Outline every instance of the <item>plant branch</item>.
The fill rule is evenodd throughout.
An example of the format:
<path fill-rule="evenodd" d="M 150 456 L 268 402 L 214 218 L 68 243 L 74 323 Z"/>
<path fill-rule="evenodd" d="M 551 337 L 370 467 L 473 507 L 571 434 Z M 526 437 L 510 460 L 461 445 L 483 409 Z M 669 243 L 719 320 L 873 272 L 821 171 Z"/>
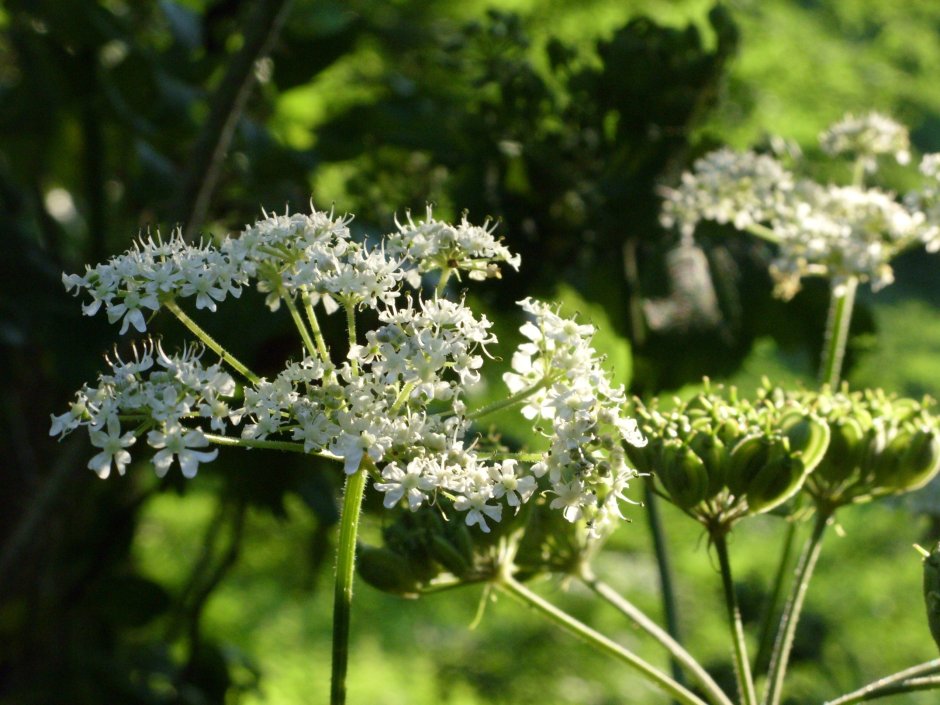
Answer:
<path fill-rule="evenodd" d="M 773 625 L 777 617 L 777 609 L 781 596 L 783 585 L 791 559 L 795 543 L 798 525 L 797 521 L 791 519 L 788 524 L 779 561 L 772 584 L 771 593 L 765 603 L 758 634 L 758 650 L 754 658 L 753 668 L 755 673 L 759 675 L 767 672 L 770 660 L 774 639 Z"/>
<path fill-rule="evenodd" d="M 756 705 L 757 700 L 743 629 L 743 625 L 732 576 L 730 562 L 727 547 L 727 538 L 726 533 L 719 533 L 712 537 L 718 556 L 733 647 L 733 653 L 738 684 L 739 696 L 743 705 Z"/>
<path fill-rule="evenodd" d="M 517 581 L 504 570 L 502 575 L 495 581 L 495 586 L 520 602 L 534 609 L 554 623 L 591 646 L 616 658 L 642 673 L 646 677 L 674 699 L 683 705 L 707 705 L 703 700 L 676 681 L 627 649 L 601 634 L 545 600 Z"/>
<path fill-rule="evenodd" d="M 890 695 L 917 690 L 924 690 L 940 687 L 940 677 L 934 675 L 940 672 L 940 658 L 938 658 L 879 679 L 857 690 L 830 701 L 825 705 L 845 705 L 872 700 Z"/>
<path fill-rule="evenodd" d="M 661 597 L 666 625 L 666 630 L 671 639 L 678 644 L 680 639 L 678 613 L 673 584 L 668 549 L 659 511 L 658 499 L 654 491 L 651 477 L 646 477 L 643 482 L 644 488 L 644 501 L 648 526 L 652 540 L 660 584 Z M 673 656 L 672 661 L 673 676 L 682 683 L 682 672 L 678 665 L 680 660 Z"/>
<path fill-rule="evenodd" d="M 355 553 L 361 505 L 369 469 L 375 469 L 368 455 L 364 455 L 359 468 L 351 474 L 347 475 L 340 524 L 340 534 L 338 539 L 334 597 L 331 686 L 331 705 L 344 705 L 346 698 L 346 678 L 348 667 L 349 635 L 355 564 Z"/>
<path fill-rule="evenodd" d="M 771 243 L 778 244 L 780 243 L 780 237 L 771 228 L 757 223 L 753 223 L 745 228 L 745 231 L 759 238 Z"/>
<path fill-rule="evenodd" d="M 319 354 L 319 349 L 315 343 L 307 327 L 293 298 L 289 293 L 282 290 L 281 297 L 285 302 L 296 327 L 302 339 L 308 355 L 313 356 Z"/>
<path fill-rule="evenodd" d="M 306 315 L 315 340 L 316 348 L 324 365 L 331 366 L 331 359 L 319 323 L 308 289 L 302 286 L 301 291 L 302 301 L 304 305 Z"/>
<path fill-rule="evenodd" d="M 673 660 L 686 668 L 696 679 L 710 701 L 716 705 L 732 705 L 732 702 L 724 692 L 695 658 L 665 630 L 660 627 L 643 612 L 612 588 L 585 569 L 580 577 L 583 583 L 667 649 Z"/>
<path fill-rule="evenodd" d="M 552 376 L 546 376 L 538 383 L 530 387 L 518 391 L 508 397 L 475 410 L 466 415 L 467 420 L 475 420 L 522 402 L 533 394 L 549 386 L 554 383 L 556 377 Z"/>
<path fill-rule="evenodd" d="M 788 601 L 784 608 L 771 657 L 766 691 L 763 700 L 764 705 L 779 705 L 784 680 L 795 633 L 806 594 L 821 549 L 823 536 L 831 518 L 831 510 L 818 509 L 812 533 L 805 545 L 796 568 L 794 581 Z"/>
<path fill-rule="evenodd" d="M 226 350 L 180 308 L 174 300 L 170 299 L 161 303 L 166 308 L 178 318 L 183 325 L 211 350 L 217 354 L 228 364 L 252 383 L 257 385 L 261 379 Z"/>
<path fill-rule="evenodd" d="M 321 457 L 329 460 L 340 461 L 340 457 L 328 452 L 308 452 L 302 443 L 287 441 L 278 441 L 244 438 L 236 438 L 217 434 L 205 433 L 204 437 L 212 443 L 221 446 L 266 449 L 290 452 Z"/>
<path fill-rule="evenodd" d="M 822 365 L 820 371 L 820 382 L 828 385 L 834 390 L 839 383 L 858 282 L 856 277 L 850 276 L 841 287 L 833 287 L 827 319 Z"/>

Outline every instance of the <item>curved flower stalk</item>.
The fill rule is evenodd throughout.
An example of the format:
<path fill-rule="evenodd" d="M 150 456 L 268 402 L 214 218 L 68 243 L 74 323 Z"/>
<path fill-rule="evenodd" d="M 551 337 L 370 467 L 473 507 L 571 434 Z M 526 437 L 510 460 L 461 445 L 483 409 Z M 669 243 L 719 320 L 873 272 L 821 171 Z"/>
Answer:
<path fill-rule="evenodd" d="M 187 478 L 218 454 L 209 444 L 291 450 L 338 461 L 347 476 L 338 565 L 335 616 L 333 703 L 344 701 L 346 644 L 359 507 L 368 473 L 389 511 L 402 506 L 413 513 L 431 505 L 461 518 L 463 525 L 486 534 L 532 499 L 543 476 L 551 507 L 568 522 L 586 521 L 594 538 L 606 534 L 621 515 L 619 505 L 636 471 L 628 465 L 623 445 L 645 443 L 633 422 L 623 414 L 624 389 L 612 386 L 591 343 L 594 328 L 561 317 L 552 306 L 530 299 L 519 302 L 528 319 L 522 329 L 527 341 L 512 355 L 513 371 L 505 376 L 509 394 L 499 407 L 518 405 L 525 416 L 539 424 L 547 450 L 520 457 L 489 447 L 472 424 L 494 408 L 467 410 L 466 389 L 479 381 L 484 362 L 498 342 L 485 315 L 478 315 L 463 302 L 445 299 L 447 278 L 466 272 L 471 281 L 498 276 L 501 263 L 518 269 L 519 259 L 493 236 L 493 226 L 452 225 L 435 220 L 429 208 L 423 222 L 410 218 L 373 248 L 351 238 L 348 218 L 325 213 L 269 215 L 219 244 L 190 245 L 178 234 L 143 238 L 126 252 L 79 274 L 63 275 L 64 287 L 86 297 L 83 310 L 88 316 L 103 311 L 121 332 L 146 332 L 148 317 L 165 307 L 200 341 L 170 355 L 158 343 L 143 342 L 127 362 L 115 353 L 96 385 L 84 385 L 67 412 L 52 418 L 50 433 L 60 437 L 84 427 L 98 452 L 88 464 L 99 476 L 125 472 L 141 437 L 153 449 L 152 462 L 159 476 L 176 463 Z M 187 299 L 209 313 L 251 284 L 265 296 L 269 309 L 287 308 L 302 343 L 301 353 L 271 379 L 260 378 L 197 325 L 180 306 Z M 317 315 L 345 312 L 348 345 L 340 354 L 326 346 Z M 422 292 L 422 275 L 440 272 L 432 294 Z M 362 331 L 359 313 L 367 308 L 374 326 Z M 205 364 L 205 347 L 219 358 Z"/>

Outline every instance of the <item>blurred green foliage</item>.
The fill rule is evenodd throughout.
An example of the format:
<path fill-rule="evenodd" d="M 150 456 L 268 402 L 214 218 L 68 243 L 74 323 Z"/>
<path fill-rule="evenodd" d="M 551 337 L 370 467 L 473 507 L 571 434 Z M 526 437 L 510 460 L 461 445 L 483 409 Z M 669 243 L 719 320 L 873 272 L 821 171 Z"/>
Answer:
<path fill-rule="evenodd" d="M 332 470 L 260 453 L 225 453 L 193 483 L 156 480 L 146 466 L 102 484 L 84 468 L 89 449 L 78 437 L 57 445 L 47 439 L 48 419 L 94 371 L 115 334 L 101 319 L 85 319 L 59 286 L 59 276 L 126 248 L 137 232 L 184 225 L 191 234 L 221 235 L 256 217 L 259 206 L 304 209 L 309 199 L 353 212 L 375 232 L 390 226 L 392 213 L 433 203 L 440 215 L 498 216 L 510 247 L 523 253 L 523 272 L 478 293 L 508 337 L 517 325 L 503 304 L 527 294 L 554 296 L 607 330 L 601 343 L 621 379 L 645 395 L 694 383 L 704 372 L 754 385 L 762 374 L 812 381 L 827 294 L 811 285 L 787 306 L 771 300 L 764 247 L 719 229 L 702 234 L 700 250 L 676 254 L 674 237 L 657 227 L 657 185 L 675 179 L 694 156 L 722 141 L 744 146 L 773 132 L 795 138 L 812 155 L 817 130 L 847 110 L 882 109 L 911 124 L 917 149 L 940 149 L 940 96 L 932 82 L 940 67 L 940 6 L 931 2 L 704 2 L 503 0 L 497 3 L 270 0 L 7 0 L 0 10 L 0 337 L 3 370 L 0 493 L 0 703 L 295 703 L 318 698 L 326 690 L 335 475 Z M 357 595 L 351 697 L 354 702 L 624 702 L 662 702 L 641 682 L 503 603 L 489 604 L 481 628 L 468 633 L 480 594 L 461 591 L 407 604 L 362 588 Z M 826 671 L 808 660 L 794 670 L 798 703 L 825 697 L 930 654 L 920 620 L 889 597 L 920 568 L 906 547 L 921 529 L 898 510 L 874 508 L 846 521 L 849 538 L 833 547 L 810 599 Z M 932 261 L 919 254 L 899 263 L 897 287 L 863 303 L 851 351 L 858 362 L 850 379 L 914 394 L 940 392 L 931 358 L 940 327 L 930 323 L 938 300 Z M 681 569 L 680 606 L 691 649 L 726 670 L 715 577 L 695 529 L 669 518 L 671 537 Z M 229 306 L 203 324 L 257 369 L 268 373 L 296 349 L 287 319 L 267 316 L 259 297 L 246 296 L 236 312 Z M 642 606 L 656 610 L 655 583 L 646 533 L 637 525 L 623 527 L 598 567 Z M 740 537 L 741 575 L 759 603 L 767 546 L 779 529 L 771 518 L 753 535 Z M 633 645 L 633 631 L 583 595 L 556 593 L 573 611 Z M 895 627 L 870 650 L 872 620 Z M 656 301 L 667 315 L 650 327 L 642 311 Z M 157 327 L 172 342 L 180 331 Z"/>

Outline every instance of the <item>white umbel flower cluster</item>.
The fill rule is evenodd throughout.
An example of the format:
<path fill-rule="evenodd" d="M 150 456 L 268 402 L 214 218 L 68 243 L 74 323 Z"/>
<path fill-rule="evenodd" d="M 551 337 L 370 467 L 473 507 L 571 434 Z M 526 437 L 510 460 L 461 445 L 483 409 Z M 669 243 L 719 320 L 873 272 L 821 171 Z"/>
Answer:
<path fill-rule="evenodd" d="M 929 182 L 925 188 L 901 199 L 894 193 L 862 185 L 862 175 L 876 171 L 879 157 L 889 155 L 904 165 L 910 158 L 907 128 L 884 116 L 874 113 L 861 117 L 848 116 L 819 136 L 824 152 L 833 156 L 850 156 L 856 160 L 856 183 L 850 186 L 826 185 L 797 177 L 771 156 L 720 149 L 696 161 L 692 172 L 684 173 L 679 188 L 662 190 L 666 196 L 660 219 L 664 227 L 677 227 L 683 237 L 690 237 L 701 220 L 732 224 L 780 246 L 771 266 L 779 294 L 786 299 L 797 293 L 802 277 L 818 275 L 830 278 L 837 288 L 850 278 L 869 281 L 876 290 L 894 281 L 890 262 L 900 251 L 924 243 L 931 249 L 940 249 L 940 187 L 937 175 L 938 161 L 927 155 L 921 169 Z"/>
<path fill-rule="evenodd" d="M 69 411 L 53 418 L 49 434 L 63 437 L 79 427 L 87 428 L 92 444 L 101 450 L 87 465 L 102 478 L 108 477 L 112 469 L 123 475 L 131 459 L 128 449 L 147 431 L 146 442 L 157 451 L 152 460 L 157 474 L 163 477 L 176 459 L 185 477 L 195 477 L 199 463 L 214 460 L 218 451 L 195 450 L 209 445 L 204 430 L 192 424 L 195 419 L 203 420 L 211 429 L 222 430 L 229 415 L 228 401 L 235 392 L 235 380 L 217 364 L 205 368 L 200 361 L 201 349 L 191 347 L 175 355 L 166 354 L 160 345 L 146 342 L 139 347 L 134 346 L 132 359 L 126 361 L 117 355 L 107 358 L 111 372 L 99 375 L 97 387 L 84 386 L 78 391 Z M 124 432 L 121 424 L 129 424 L 132 430 Z"/>
<path fill-rule="evenodd" d="M 598 536 L 621 514 L 617 505 L 635 472 L 626 465 L 623 443 L 644 443 L 634 423 L 623 415 L 624 389 L 612 387 L 590 343 L 593 328 L 561 317 L 545 304 L 528 299 L 520 303 L 531 319 L 521 329 L 528 339 L 514 355 L 506 407 L 516 404 L 529 419 L 551 420 L 552 431 L 544 429 L 547 451 L 525 461 L 487 445 L 473 427 L 477 414 L 467 410 L 466 389 L 480 381 L 484 361 L 498 341 L 486 316 L 476 314 L 462 301 L 443 299 L 442 285 L 431 297 L 421 293 L 421 273 L 440 271 L 442 280 L 465 271 L 471 280 L 494 276 L 501 262 L 517 268 L 520 260 L 494 238 L 491 226 L 470 226 L 465 217 L 457 227 L 433 219 L 429 208 L 426 222 L 408 221 L 372 249 L 350 238 L 347 218 L 325 213 L 270 215 L 220 244 L 189 245 L 179 236 L 143 239 L 127 252 L 80 274 L 62 277 L 67 290 L 89 297 L 82 309 L 88 316 L 103 310 L 122 330 L 145 332 L 149 315 L 165 306 L 222 358 L 206 368 L 201 347 L 191 346 L 176 356 L 165 353 L 159 344 L 145 342 L 127 363 L 115 355 L 96 386 L 83 386 L 67 413 L 52 418 L 51 435 L 63 436 L 84 426 L 98 451 L 88 466 L 103 478 L 113 470 L 123 474 L 131 461 L 130 449 L 143 437 L 153 451 L 152 464 L 162 477 L 175 462 L 187 478 L 217 455 L 211 444 L 271 447 L 327 457 L 341 463 L 346 473 L 368 472 L 388 508 L 446 502 L 482 531 L 532 498 L 545 475 L 553 504 L 571 521 L 586 520 Z M 271 379 L 257 377 L 204 334 L 178 304 L 195 297 L 194 307 L 209 311 L 252 284 L 264 294 L 271 311 L 286 303 L 304 342 L 303 354 Z M 332 354 L 320 332 L 316 309 L 329 314 L 344 309 L 350 338 L 342 354 Z M 357 330 L 358 314 L 368 308 L 372 328 Z M 222 367 L 227 362 L 242 378 L 239 382 Z"/>
<path fill-rule="evenodd" d="M 405 224 L 396 221 L 398 232 L 388 236 L 386 241 L 389 252 L 409 256 L 416 262 L 418 273 L 449 269 L 467 271 L 469 279 L 480 280 L 500 276 L 499 263 L 504 263 L 518 270 L 521 260 L 518 254 L 514 255 L 493 236 L 493 227 L 488 221 L 482 226 L 470 225 L 465 214 L 457 226 L 433 219 L 432 207 L 428 205 L 425 220 L 415 223 L 408 212 Z"/>
<path fill-rule="evenodd" d="M 679 187 L 675 189 L 663 188 L 666 198 L 661 213 L 661 222 L 666 228 L 678 227 L 684 236 L 691 236 L 700 220 L 709 220 L 724 224 L 730 223 L 740 230 L 771 220 L 784 208 L 795 183 L 795 177 L 773 157 L 752 152 L 737 152 L 726 147 L 709 153 L 695 162 L 693 171 L 683 173 Z"/>
<path fill-rule="evenodd" d="M 548 475 L 554 496 L 550 507 L 560 509 L 569 522 L 584 518 L 594 536 L 603 535 L 620 516 L 619 501 L 627 499 L 622 493 L 636 473 L 627 463 L 623 442 L 642 447 L 646 442 L 634 420 L 621 415 L 625 402 L 623 387 L 612 387 L 590 342 L 594 332 L 593 327 L 559 316 L 556 310 L 542 302 L 526 299 L 519 304 L 533 318 L 520 329 L 528 341 L 521 344 L 512 359 L 512 372 L 505 373 L 504 380 L 512 393 L 540 387 L 537 393 L 530 396 L 522 411 L 527 418 L 551 423 L 551 431 L 543 430 L 551 444 L 531 470 L 538 477 Z"/>
<path fill-rule="evenodd" d="M 910 142 L 907 128 L 889 117 L 875 111 L 862 116 L 847 115 L 822 133 L 819 138 L 822 150 L 831 156 L 848 156 L 858 159 L 866 171 L 873 172 L 877 170 L 877 157 L 887 155 L 891 156 L 900 164 L 907 164 L 910 160 Z"/>
<path fill-rule="evenodd" d="M 929 252 L 935 252 L 940 251 L 940 153 L 931 153 L 923 155 L 919 169 L 926 181 L 919 190 L 909 193 L 905 198 L 905 203 L 910 211 L 924 213 L 926 224 L 922 237 Z"/>

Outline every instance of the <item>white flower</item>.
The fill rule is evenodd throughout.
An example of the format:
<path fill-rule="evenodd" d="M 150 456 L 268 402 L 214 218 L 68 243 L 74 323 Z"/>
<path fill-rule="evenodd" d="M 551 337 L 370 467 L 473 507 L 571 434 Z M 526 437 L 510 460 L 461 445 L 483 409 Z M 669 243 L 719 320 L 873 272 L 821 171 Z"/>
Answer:
<path fill-rule="evenodd" d="M 574 522 L 581 518 L 583 511 L 583 506 L 586 492 L 582 483 L 576 479 L 568 483 L 556 483 L 553 487 L 553 492 L 558 496 L 550 502 L 550 508 L 555 509 L 561 509 L 564 518 L 570 522 Z"/>
<path fill-rule="evenodd" d="M 115 416 L 110 416 L 106 423 L 106 430 L 90 430 L 89 435 L 92 445 L 103 450 L 97 454 L 88 462 L 88 467 L 94 471 L 103 479 L 109 476 L 112 464 L 122 476 L 132 456 L 124 449 L 135 443 L 136 438 L 133 432 L 128 432 L 122 435 L 119 419 Z"/>
<path fill-rule="evenodd" d="M 509 506 L 517 508 L 529 500 L 537 486 L 535 478 L 529 475 L 521 476 L 517 468 L 518 464 L 516 460 L 508 459 L 502 461 L 499 465 L 489 466 L 488 472 L 493 482 L 493 498 L 500 498 L 505 496 Z"/>
<path fill-rule="evenodd" d="M 468 526 L 478 525 L 484 533 L 489 533 L 490 529 L 486 521 L 487 516 L 493 521 L 500 522 L 502 515 L 502 505 L 489 503 L 493 498 L 491 487 L 487 484 L 470 489 L 466 494 L 458 497 L 454 503 L 454 508 L 458 511 L 467 511 L 465 521 Z"/>
<path fill-rule="evenodd" d="M 153 457 L 153 463 L 157 476 L 162 478 L 166 475 L 175 457 L 179 463 L 183 476 L 189 479 L 193 478 L 197 473 L 199 463 L 211 462 L 218 456 L 218 448 L 211 451 L 198 451 L 192 449 L 209 446 L 209 442 L 202 431 L 197 429 L 188 430 L 180 424 L 169 424 L 161 430 L 153 430 L 148 433 L 147 441 L 150 446 L 159 450 Z"/>
<path fill-rule="evenodd" d="M 133 325 L 136 330 L 142 333 L 146 331 L 145 319 L 141 307 L 155 311 L 159 309 L 160 305 L 155 295 L 151 294 L 141 295 L 141 291 L 131 290 L 118 294 L 122 297 L 120 303 L 108 303 L 107 308 L 107 314 L 109 322 L 114 323 L 119 320 L 123 320 L 120 332 L 122 336 L 128 329 L 129 325 Z"/>
<path fill-rule="evenodd" d="M 415 511 L 428 499 L 427 491 L 434 488 L 434 482 L 424 476 L 425 470 L 429 464 L 433 464 L 433 460 L 421 458 L 413 458 L 404 469 L 397 463 L 393 462 L 386 466 L 382 472 L 383 482 L 374 483 L 374 488 L 386 494 L 383 503 L 386 508 L 391 508 L 397 505 L 403 498 L 407 499 L 409 509 Z"/>

